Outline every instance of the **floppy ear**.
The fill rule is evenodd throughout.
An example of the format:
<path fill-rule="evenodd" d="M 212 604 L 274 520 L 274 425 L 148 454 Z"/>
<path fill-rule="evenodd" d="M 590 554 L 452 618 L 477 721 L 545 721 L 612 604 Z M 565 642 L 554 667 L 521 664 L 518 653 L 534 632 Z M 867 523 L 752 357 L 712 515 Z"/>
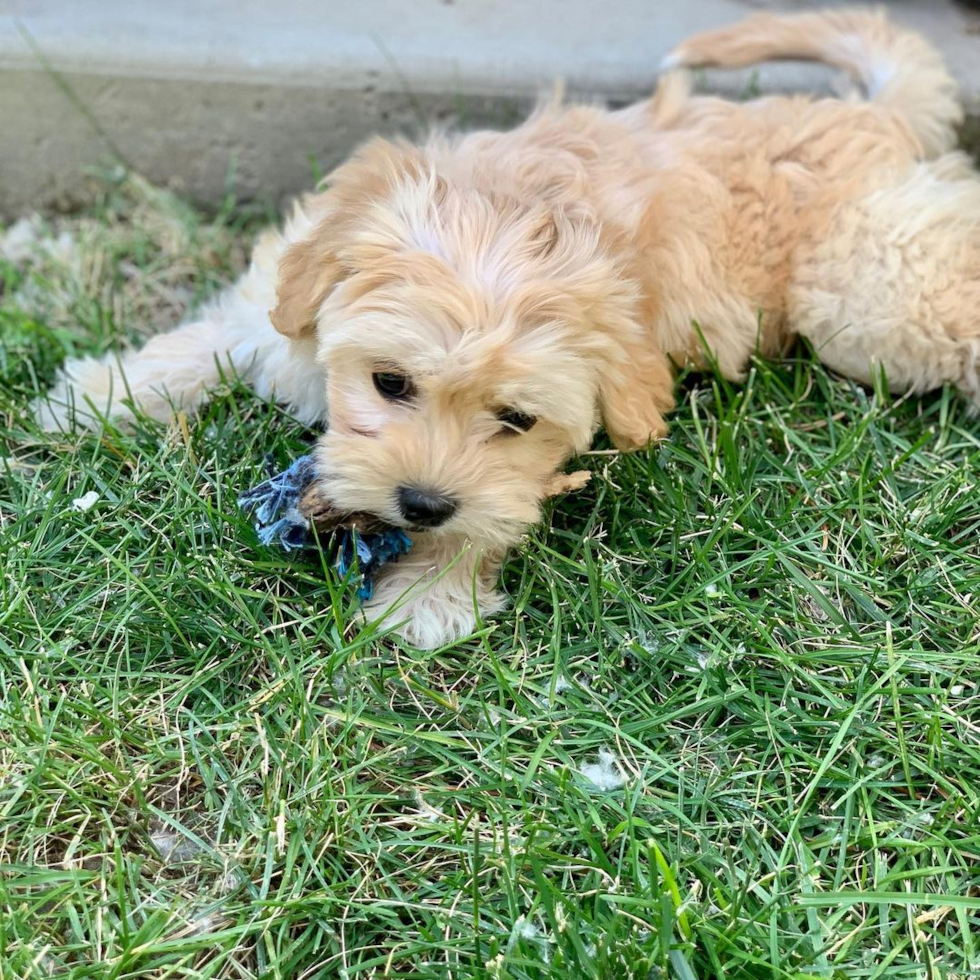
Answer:
<path fill-rule="evenodd" d="M 332 290 L 354 271 L 357 262 L 353 240 L 355 231 L 369 243 L 371 236 L 365 235 L 362 223 L 366 222 L 373 205 L 394 192 L 401 182 L 420 178 L 428 172 L 423 155 L 412 145 L 375 138 L 356 151 L 349 160 L 326 178 L 327 191 L 304 202 L 316 221 L 312 231 L 287 249 L 280 260 L 277 291 L 277 305 L 269 314 L 275 329 L 291 339 L 309 335 L 314 330 L 317 311 Z"/>
<path fill-rule="evenodd" d="M 342 278 L 341 265 L 333 247 L 328 217 L 319 223 L 309 237 L 290 246 L 285 252 L 279 263 L 277 294 L 277 306 L 268 314 L 275 329 L 285 336 L 296 339 L 309 334 L 314 330 L 316 314 L 325 299 Z"/>
<path fill-rule="evenodd" d="M 667 425 L 664 417 L 674 406 L 674 382 L 670 364 L 665 354 L 654 347 L 651 338 L 637 338 L 625 347 L 623 360 L 608 368 L 600 384 L 600 408 L 604 427 L 616 448 L 623 452 L 641 449 L 667 435 Z"/>

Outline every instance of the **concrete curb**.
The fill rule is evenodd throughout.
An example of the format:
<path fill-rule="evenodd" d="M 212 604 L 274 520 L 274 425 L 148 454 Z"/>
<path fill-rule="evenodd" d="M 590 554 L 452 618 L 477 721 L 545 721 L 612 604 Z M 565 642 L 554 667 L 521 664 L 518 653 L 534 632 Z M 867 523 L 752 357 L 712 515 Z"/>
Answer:
<path fill-rule="evenodd" d="M 316 166 L 327 169 L 370 133 L 416 132 L 425 121 L 501 126 L 513 124 L 538 93 L 562 76 L 575 96 L 625 102 L 650 92 L 661 57 L 688 33 L 742 18 L 753 8 L 815 6 L 789 0 L 615 0 L 604 6 L 590 0 L 365 0 L 360 4 L 311 0 L 213 0 L 207 6 L 187 0 L 102 0 L 98 4 L 56 0 L 18 0 L 0 12 L 0 211 L 7 217 L 35 208 L 68 206 L 86 194 L 84 170 L 118 153 L 153 181 L 177 187 L 194 198 L 214 203 L 229 189 L 241 197 L 279 200 L 311 185 Z M 980 111 L 980 33 L 980 18 L 945 0 L 894 0 L 892 14 L 927 34 L 944 51 L 971 108 Z M 799 66 L 765 66 L 751 77 L 761 90 L 807 89 L 827 83 L 827 73 Z M 749 75 L 710 76 L 710 83 L 731 92 L 744 91 Z"/>

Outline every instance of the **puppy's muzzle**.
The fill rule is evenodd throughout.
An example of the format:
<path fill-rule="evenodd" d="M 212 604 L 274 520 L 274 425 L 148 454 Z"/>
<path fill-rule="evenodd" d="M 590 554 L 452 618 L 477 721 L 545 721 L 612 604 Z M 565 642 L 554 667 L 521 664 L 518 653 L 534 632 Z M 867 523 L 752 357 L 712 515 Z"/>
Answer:
<path fill-rule="evenodd" d="M 399 487 L 397 491 L 398 506 L 403 517 L 412 525 L 421 527 L 432 528 L 442 525 L 452 517 L 457 508 L 457 502 L 449 496 L 415 487 Z"/>

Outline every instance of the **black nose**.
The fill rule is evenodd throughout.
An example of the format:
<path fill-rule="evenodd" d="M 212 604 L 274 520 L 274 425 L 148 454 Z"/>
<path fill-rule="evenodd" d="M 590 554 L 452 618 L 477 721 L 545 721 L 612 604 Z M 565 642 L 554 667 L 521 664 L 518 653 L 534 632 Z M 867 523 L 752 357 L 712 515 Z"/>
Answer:
<path fill-rule="evenodd" d="M 412 487 L 400 487 L 397 492 L 399 508 L 406 520 L 415 525 L 426 527 L 436 527 L 447 521 L 454 513 L 457 507 L 456 500 L 441 494 Z"/>

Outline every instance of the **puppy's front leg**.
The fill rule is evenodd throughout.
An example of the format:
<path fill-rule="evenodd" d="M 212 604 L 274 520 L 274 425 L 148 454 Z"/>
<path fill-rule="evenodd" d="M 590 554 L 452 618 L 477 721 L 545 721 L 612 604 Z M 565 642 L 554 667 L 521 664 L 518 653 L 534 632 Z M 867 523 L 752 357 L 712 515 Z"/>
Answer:
<path fill-rule="evenodd" d="M 365 615 L 387 627 L 394 626 L 401 636 L 416 647 L 429 649 L 453 642 L 471 633 L 477 624 L 477 618 L 499 611 L 505 604 L 504 596 L 495 588 L 503 555 L 499 551 L 491 553 L 462 537 L 419 534 L 414 537 L 412 550 L 396 563 L 386 566 L 379 575 L 373 598 L 365 606 Z"/>
<path fill-rule="evenodd" d="M 249 271 L 219 298 L 205 306 L 192 321 L 149 339 L 141 349 L 70 360 L 62 369 L 52 390 L 34 406 L 40 425 L 52 431 L 69 429 L 72 423 L 97 429 L 100 415 L 112 416 L 117 422 L 128 422 L 133 415 L 129 399 L 145 414 L 162 422 L 170 419 L 175 408 L 194 412 L 227 372 L 236 373 L 248 381 L 261 397 L 282 401 L 299 420 L 310 423 L 323 419 L 326 410 L 322 370 L 315 360 L 315 341 L 310 336 L 291 341 L 272 329 L 267 313 L 275 298 L 276 263 L 287 241 L 274 229 L 259 237 Z"/>

